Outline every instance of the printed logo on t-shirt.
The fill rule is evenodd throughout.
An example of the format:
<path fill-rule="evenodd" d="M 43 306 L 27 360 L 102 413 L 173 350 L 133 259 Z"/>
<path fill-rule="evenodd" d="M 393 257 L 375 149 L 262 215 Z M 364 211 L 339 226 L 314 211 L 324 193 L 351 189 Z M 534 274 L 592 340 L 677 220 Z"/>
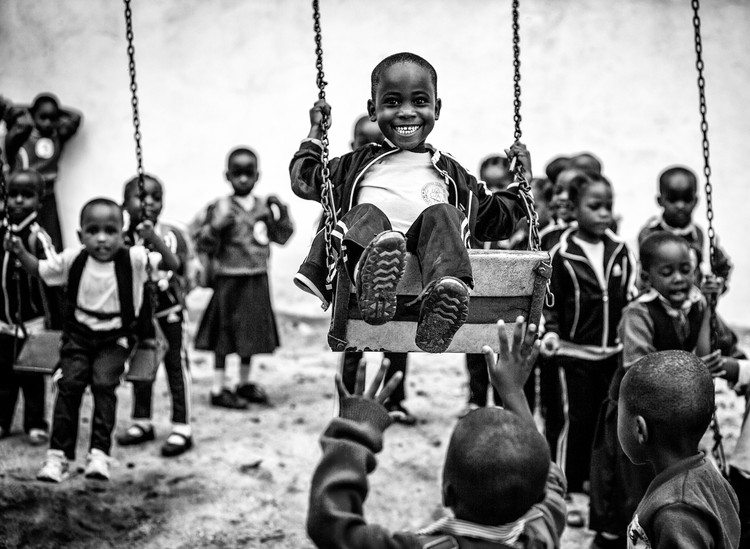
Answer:
<path fill-rule="evenodd" d="M 269 245 L 269 240 L 267 230 L 267 226 L 265 222 L 259 221 L 254 224 L 253 229 L 253 236 L 256 242 L 261 245 Z"/>
<path fill-rule="evenodd" d="M 429 205 L 444 203 L 448 203 L 448 194 L 446 189 L 441 183 L 435 182 L 429 182 L 423 186 L 421 191 L 422 199 Z"/>
<path fill-rule="evenodd" d="M 41 137 L 37 142 L 35 146 L 35 153 L 38 158 L 43 159 L 50 159 L 54 154 L 54 144 L 52 140 L 45 137 Z"/>
<path fill-rule="evenodd" d="M 651 549 L 651 544 L 645 532 L 639 523 L 638 515 L 634 514 L 632 519 L 627 529 L 627 545 L 628 549 Z"/>

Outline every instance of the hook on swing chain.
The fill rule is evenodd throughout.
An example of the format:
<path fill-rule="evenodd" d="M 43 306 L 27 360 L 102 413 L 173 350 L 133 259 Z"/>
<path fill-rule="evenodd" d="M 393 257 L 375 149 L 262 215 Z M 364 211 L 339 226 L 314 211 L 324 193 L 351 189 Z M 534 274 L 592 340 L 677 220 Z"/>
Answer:
<path fill-rule="evenodd" d="M 320 125 L 322 149 L 322 170 L 321 205 L 324 211 L 324 232 L 326 247 L 326 260 L 328 271 L 327 283 L 330 287 L 335 270 L 335 258 L 331 235 L 336 221 L 335 206 L 333 202 L 332 184 L 330 180 L 328 128 L 330 124 L 329 114 L 323 111 Z M 327 84 L 324 73 L 323 66 L 322 32 L 321 33 L 319 0 L 312 0 L 314 25 L 316 62 L 317 75 L 316 82 L 319 90 L 318 98 L 325 101 L 325 88 Z M 322 308 L 327 309 L 327 305 L 323 304 Z"/>

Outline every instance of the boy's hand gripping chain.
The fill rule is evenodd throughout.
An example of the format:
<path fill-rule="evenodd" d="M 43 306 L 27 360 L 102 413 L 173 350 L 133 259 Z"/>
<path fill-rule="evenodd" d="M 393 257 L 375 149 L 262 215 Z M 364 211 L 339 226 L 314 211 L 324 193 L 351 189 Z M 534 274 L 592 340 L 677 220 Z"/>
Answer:
<path fill-rule="evenodd" d="M 321 203 L 324 213 L 324 233 L 326 249 L 326 261 L 328 272 L 326 283 L 327 289 L 332 289 L 332 282 L 335 274 L 336 254 L 332 244 L 332 231 L 337 222 L 333 194 L 332 184 L 330 180 L 328 128 L 330 124 L 329 114 L 323 110 L 320 124 L 321 134 L 321 141 L 323 146 L 322 155 L 322 170 Z M 324 78 L 322 40 L 320 21 L 319 0 L 312 0 L 316 51 L 317 84 L 319 91 L 318 95 L 319 99 L 325 99 L 325 87 L 327 83 Z M 327 310 L 329 303 L 321 304 L 322 310 Z"/>
<path fill-rule="evenodd" d="M 702 58 L 701 22 L 699 13 L 700 5 L 699 0 L 692 0 L 694 36 L 695 41 L 696 67 L 698 73 L 699 107 L 701 118 L 702 147 L 703 151 L 707 219 L 708 223 L 709 251 L 709 258 L 712 275 L 715 276 L 716 250 L 716 237 L 713 225 L 712 185 L 710 181 L 711 171 L 709 156 L 708 126 L 706 114 L 705 81 L 703 74 L 704 64 Z M 729 471 L 723 446 L 719 423 L 714 411 L 711 424 L 714 437 L 714 444 L 712 448 L 712 454 L 724 476 L 728 477 Z M 708 297 L 710 315 L 711 349 L 715 350 L 718 346 L 718 337 L 716 311 L 718 294 L 712 292 Z"/>
<path fill-rule="evenodd" d="M 534 198 L 522 164 L 513 156 L 508 170 L 513 174 L 514 182 L 518 184 L 519 194 L 523 202 L 529 226 L 528 246 L 530 250 L 539 251 L 541 247 L 538 226 L 538 215 L 534 207 Z M 519 0 L 513 0 L 512 7 L 514 90 L 514 138 L 517 143 L 522 137 L 521 125 L 521 102 L 520 45 Z M 548 278 L 545 300 L 549 307 L 554 306 L 554 296 L 551 291 L 550 283 Z"/>

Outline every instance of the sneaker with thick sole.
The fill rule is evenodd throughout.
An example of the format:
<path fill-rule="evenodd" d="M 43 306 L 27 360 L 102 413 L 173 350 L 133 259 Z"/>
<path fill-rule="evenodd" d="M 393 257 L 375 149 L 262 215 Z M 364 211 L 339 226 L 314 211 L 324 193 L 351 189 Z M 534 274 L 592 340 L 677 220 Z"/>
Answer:
<path fill-rule="evenodd" d="M 41 481 L 59 483 L 68 478 L 69 463 L 63 451 L 54 449 L 48 449 L 42 467 L 37 474 L 36 478 Z"/>
<path fill-rule="evenodd" d="M 415 344 L 423 351 L 433 353 L 444 353 L 450 345 L 455 334 L 468 318 L 469 306 L 469 288 L 464 282 L 457 278 L 448 276 L 435 281 L 431 288 L 426 288 L 425 295 L 422 301 L 415 339 Z"/>
<path fill-rule="evenodd" d="M 403 234 L 396 231 L 384 231 L 374 238 L 365 249 L 359 261 L 355 278 L 355 283 L 359 309 L 363 320 L 367 323 L 373 325 L 382 325 L 391 320 L 395 315 L 397 302 L 397 287 L 402 277 L 405 268 L 406 242 Z"/>
<path fill-rule="evenodd" d="M 109 480 L 110 476 L 110 458 L 106 453 L 101 450 L 96 448 L 92 448 L 87 457 L 87 463 L 84 474 L 86 478 L 101 480 Z"/>
<path fill-rule="evenodd" d="M 248 403 L 246 400 L 240 397 L 233 392 L 226 388 L 217 395 L 212 393 L 210 395 L 210 403 L 212 406 L 233 409 L 247 409 Z"/>
<path fill-rule="evenodd" d="M 246 383 L 237 387 L 236 392 L 235 390 L 236 395 L 250 403 L 259 404 L 269 404 L 269 398 L 265 390 L 257 384 L 251 383 Z"/>

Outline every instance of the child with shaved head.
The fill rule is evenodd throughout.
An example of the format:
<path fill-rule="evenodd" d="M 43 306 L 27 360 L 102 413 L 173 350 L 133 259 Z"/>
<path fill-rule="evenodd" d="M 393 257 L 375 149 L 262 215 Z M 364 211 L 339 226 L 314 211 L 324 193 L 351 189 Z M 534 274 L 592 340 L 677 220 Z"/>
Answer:
<path fill-rule="evenodd" d="M 692 547 L 733 548 L 738 546 L 740 533 L 737 497 L 729 484 L 699 449 L 700 440 L 708 427 L 714 410 L 714 389 L 711 375 L 703 361 L 693 354 L 685 351 L 663 351 L 647 355 L 630 367 L 622 381 L 619 394 L 618 438 L 626 455 L 634 463 L 651 463 L 656 475 L 636 510 L 627 530 L 628 548 Z"/>
<path fill-rule="evenodd" d="M 506 408 L 480 408 L 459 419 L 450 441 L 443 470 L 443 503 L 454 513 L 416 532 L 391 532 L 382 526 L 366 524 L 363 507 L 368 491 L 368 475 L 376 467 L 375 454 L 382 449 L 384 431 L 391 422 L 383 404 L 401 379 L 400 371 L 377 393 L 388 364 L 385 360 L 370 389 L 364 394 L 364 363 L 361 364 L 354 394 L 349 394 L 339 377 L 340 417 L 333 419 L 321 438 L 323 456 L 313 476 L 307 523 L 308 533 L 318 547 L 403 548 L 501 548 L 518 547 L 549 548 L 558 547 L 565 522 L 565 478 L 558 466 L 550 461 L 549 449 L 543 436 L 537 432 L 523 389 L 537 353 L 536 326 L 530 325 L 527 331 L 521 317 L 516 323 L 511 350 L 508 344 L 504 326 L 499 326 L 500 350 L 498 362 L 489 346 L 483 348 L 493 385 L 497 388 Z"/>

